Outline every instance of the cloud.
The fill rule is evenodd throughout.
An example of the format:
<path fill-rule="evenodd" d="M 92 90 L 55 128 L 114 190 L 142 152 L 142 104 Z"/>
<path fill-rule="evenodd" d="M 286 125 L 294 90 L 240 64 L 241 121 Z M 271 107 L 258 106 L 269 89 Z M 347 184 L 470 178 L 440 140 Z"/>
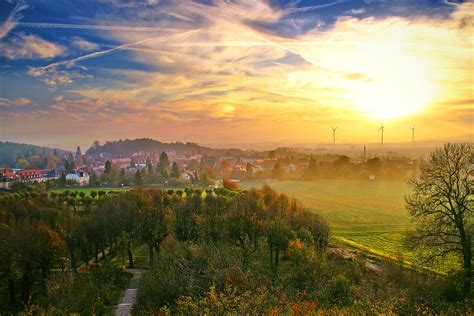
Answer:
<path fill-rule="evenodd" d="M 346 12 L 346 14 L 355 15 L 360 15 L 366 13 L 366 10 L 364 8 L 360 8 L 358 9 L 352 9 Z"/>
<path fill-rule="evenodd" d="M 370 140 L 371 133 L 364 130 L 379 127 L 381 117 L 391 121 L 387 124 L 418 124 L 423 119 L 430 118 L 433 136 L 440 121 L 448 128 L 450 118 L 457 121 L 465 106 L 458 111 L 441 111 L 461 100 L 472 100 L 472 7 L 465 4 L 456 7 L 454 13 L 448 17 L 433 16 L 361 18 L 357 9 L 352 16 L 339 17 L 333 27 L 303 31 L 304 20 L 294 17 L 295 32 L 289 36 L 267 30 L 291 22 L 287 15 L 292 9 L 275 9 L 266 1 L 248 1 L 216 1 L 211 5 L 177 2 L 161 4 L 160 10 L 139 10 L 127 21 L 128 25 L 147 25 L 153 32 L 132 31 L 134 26 L 122 31 L 118 18 L 96 16 L 102 23 L 116 26 L 98 34 L 117 45 L 106 49 L 86 51 L 80 56 L 47 63 L 43 66 L 31 67 L 28 73 L 61 90 L 64 97 L 56 99 L 46 113 L 55 119 L 62 118 L 78 131 L 88 124 L 97 132 L 132 137 L 139 132 L 143 135 L 188 139 L 211 142 L 218 137 L 231 141 L 263 140 L 284 137 L 291 139 L 314 139 L 328 131 L 328 124 L 343 121 L 345 128 L 355 131 L 345 140 Z M 472 126 L 462 125 L 445 133 L 464 132 Z M 126 61 L 124 68 L 118 65 L 116 57 Z M 142 66 L 131 70 L 130 64 Z M 268 29 L 257 25 L 269 25 Z"/>
<path fill-rule="evenodd" d="M 19 0 L 15 6 L 10 12 L 5 21 L 1 26 L 0 24 L 0 39 L 2 39 L 7 36 L 12 29 L 17 25 L 19 20 L 23 19 L 22 11 L 27 10 L 28 6 L 24 4 L 22 0 Z"/>
<path fill-rule="evenodd" d="M 9 59 L 50 59 L 55 57 L 64 55 L 66 52 L 65 48 L 57 44 L 47 41 L 36 35 L 28 35 L 21 33 L 0 43 L 0 55 L 4 56 Z"/>
<path fill-rule="evenodd" d="M 92 51 L 97 50 L 101 47 L 97 44 L 86 40 L 86 39 L 79 37 L 73 37 L 71 41 L 71 44 L 77 48 L 83 51 Z"/>
<path fill-rule="evenodd" d="M 0 98 L 0 106 L 5 107 L 22 107 L 28 105 L 29 105 L 33 102 L 27 98 L 20 98 L 13 100 L 8 99 L 4 98 Z"/>

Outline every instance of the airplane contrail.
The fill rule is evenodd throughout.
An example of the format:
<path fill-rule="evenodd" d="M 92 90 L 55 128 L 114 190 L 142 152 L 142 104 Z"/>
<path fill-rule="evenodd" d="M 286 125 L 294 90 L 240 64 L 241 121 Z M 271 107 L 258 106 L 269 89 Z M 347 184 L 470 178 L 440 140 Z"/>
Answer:
<path fill-rule="evenodd" d="M 55 23 L 39 23 L 22 22 L 16 24 L 21 27 L 36 28 L 66 29 L 76 29 L 91 30 L 112 31 L 135 32 L 153 32 L 165 30 L 178 31 L 185 31 L 189 29 L 176 28 L 162 27 L 140 27 L 130 26 L 108 25 L 101 25 L 79 24 Z"/>

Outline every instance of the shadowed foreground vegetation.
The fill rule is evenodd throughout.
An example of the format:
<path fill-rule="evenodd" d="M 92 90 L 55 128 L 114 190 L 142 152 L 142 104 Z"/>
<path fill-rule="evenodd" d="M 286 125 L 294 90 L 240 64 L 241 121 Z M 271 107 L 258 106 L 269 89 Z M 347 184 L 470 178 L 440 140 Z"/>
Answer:
<path fill-rule="evenodd" d="M 62 314 L 79 313 L 85 315 L 110 313 L 127 281 L 128 275 L 123 272 L 123 265 L 149 267 L 149 272 L 144 275 L 133 312 L 138 315 L 162 313 L 181 314 L 309 314 L 324 313 L 369 314 L 386 313 L 409 314 L 430 313 L 471 314 L 471 300 L 462 297 L 457 280 L 410 271 L 399 265 L 382 262 L 379 273 L 368 270 L 361 261 L 346 260 L 326 250 L 330 229 L 325 220 L 313 212 L 307 211 L 300 202 L 265 186 L 260 190 L 245 191 L 221 189 L 205 191 L 195 189 L 177 190 L 137 189 L 126 191 L 85 195 L 73 192 L 22 192 L 0 195 L 0 247 L 2 251 L 0 289 L 1 295 L 0 308 L 11 313 Z"/>

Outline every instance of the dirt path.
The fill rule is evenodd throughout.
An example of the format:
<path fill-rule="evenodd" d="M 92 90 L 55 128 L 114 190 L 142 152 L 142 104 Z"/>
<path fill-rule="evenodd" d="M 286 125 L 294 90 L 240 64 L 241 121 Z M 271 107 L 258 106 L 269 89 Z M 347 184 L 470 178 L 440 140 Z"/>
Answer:
<path fill-rule="evenodd" d="M 141 277 L 145 270 L 141 269 L 126 269 L 126 271 L 133 274 L 133 276 L 130 280 L 129 285 L 122 295 L 115 311 L 115 316 L 126 316 L 131 315 L 132 308 L 136 300 L 137 294 L 138 289 Z"/>

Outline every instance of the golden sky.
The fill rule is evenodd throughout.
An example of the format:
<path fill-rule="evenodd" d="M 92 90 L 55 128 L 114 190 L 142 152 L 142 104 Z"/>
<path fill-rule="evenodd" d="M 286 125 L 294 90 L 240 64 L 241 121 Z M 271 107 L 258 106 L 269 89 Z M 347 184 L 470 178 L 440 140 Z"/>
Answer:
<path fill-rule="evenodd" d="M 332 139 L 331 126 L 338 126 L 338 143 L 378 142 L 378 127 L 384 122 L 386 142 L 411 141 L 411 127 L 416 124 L 418 140 L 456 139 L 473 140 L 473 33 L 474 3 L 459 4 L 443 1 L 439 7 L 411 7 L 408 2 L 388 7 L 387 1 L 356 1 L 316 2 L 309 6 L 299 6 L 295 3 L 277 7 L 266 1 L 218 1 L 211 5 L 194 2 L 167 4 L 151 1 L 140 3 L 103 0 L 100 5 L 116 7 L 89 15 L 90 21 L 79 23 L 67 14 L 64 23 L 52 23 L 46 14 L 43 22 L 28 22 L 28 16 L 36 10 L 31 7 L 20 8 L 24 19 L 8 18 L 12 11 L 5 7 L 6 18 L 0 33 L 3 37 L 0 47 L 1 74 L 0 103 L 0 139 L 37 143 L 71 148 L 78 144 L 86 146 L 96 139 L 107 140 L 120 138 L 151 137 L 165 141 L 189 141 L 210 144 L 273 142 L 282 144 L 307 143 L 329 143 Z"/>

